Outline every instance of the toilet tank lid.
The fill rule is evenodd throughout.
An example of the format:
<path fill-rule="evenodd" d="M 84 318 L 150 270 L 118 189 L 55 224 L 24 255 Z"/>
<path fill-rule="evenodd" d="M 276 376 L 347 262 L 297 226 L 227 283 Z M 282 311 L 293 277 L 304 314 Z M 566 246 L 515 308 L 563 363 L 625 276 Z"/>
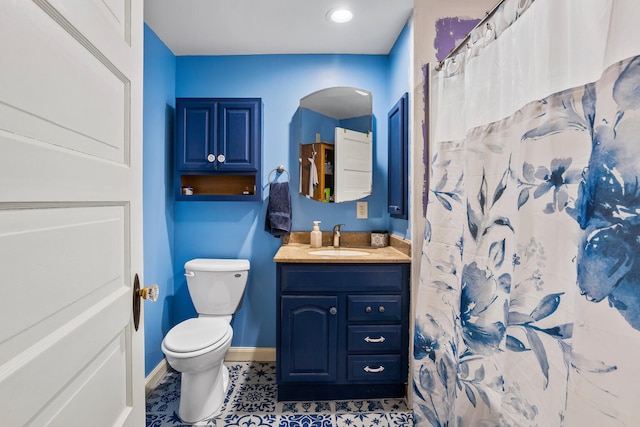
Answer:
<path fill-rule="evenodd" d="M 194 259 L 186 262 L 184 266 L 185 270 L 200 271 L 248 271 L 250 268 L 250 262 L 246 259 L 216 259 L 200 258 L 198 259 Z"/>

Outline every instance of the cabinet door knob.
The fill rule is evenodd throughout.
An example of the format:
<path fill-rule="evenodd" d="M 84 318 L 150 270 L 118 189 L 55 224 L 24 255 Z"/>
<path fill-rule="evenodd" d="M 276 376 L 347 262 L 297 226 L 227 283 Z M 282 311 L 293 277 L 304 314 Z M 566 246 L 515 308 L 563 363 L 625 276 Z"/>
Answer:
<path fill-rule="evenodd" d="M 375 368 L 371 368 L 368 366 L 366 366 L 363 368 L 365 372 L 372 373 L 380 373 L 384 371 L 384 366 L 380 365 L 379 367 Z"/>
<path fill-rule="evenodd" d="M 384 313 L 385 311 L 385 310 L 384 306 L 379 306 L 378 310 L 380 313 Z"/>
<path fill-rule="evenodd" d="M 225 160 L 226 159 L 224 155 L 223 154 L 219 154 L 217 158 L 218 162 L 223 163 Z"/>
<path fill-rule="evenodd" d="M 380 338 L 371 338 L 368 336 L 364 338 L 364 341 L 370 343 L 382 343 L 385 341 L 385 337 L 383 336 L 378 337 Z"/>
<path fill-rule="evenodd" d="M 209 154 L 207 157 L 207 161 L 211 163 L 215 161 L 215 156 L 213 154 Z"/>
<path fill-rule="evenodd" d="M 337 310 L 336 307 L 332 307 L 329 309 L 329 313 L 332 315 L 336 315 L 337 314 Z"/>
<path fill-rule="evenodd" d="M 372 310 L 373 309 L 369 306 L 368 306 L 365 308 L 365 312 L 370 313 Z"/>

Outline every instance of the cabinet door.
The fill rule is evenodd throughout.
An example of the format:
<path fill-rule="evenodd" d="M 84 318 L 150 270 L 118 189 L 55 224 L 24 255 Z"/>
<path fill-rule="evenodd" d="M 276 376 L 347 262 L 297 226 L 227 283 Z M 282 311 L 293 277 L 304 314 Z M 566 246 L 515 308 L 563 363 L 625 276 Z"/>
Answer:
<path fill-rule="evenodd" d="M 260 162 L 258 146 L 261 134 L 260 112 L 261 104 L 260 100 L 223 100 L 218 103 L 218 149 L 217 156 L 218 164 L 217 169 L 221 171 L 237 171 L 241 170 L 256 171 Z"/>
<path fill-rule="evenodd" d="M 214 170 L 216 165 L 215 156 L 213 121 L 215 114 L 215 103 L 197 100 L 177 100 L 176 105 L 177 116 L 176 131 L 176 142 L 177 148 L 176 153 L 178 170 Z"/>
<path fill-rule="evenodd" d="M 408 219 L 408 117 L 408 95 L 406 92 L 388 114 L 388 142 L 389 146 L 388 163 L 388 212 L 392 218 Z"/>
<path fill-rule="evenodd" d="M 336 356 L 337 352 L 337 336 L 338 318 L 337 314 L 338 300 L 337 296 L 281 296 L 281 314 L 282 318 L 281 333 L 281 379 L 285 382 L 332 382 L 336 380 L 337 374 Z"/>

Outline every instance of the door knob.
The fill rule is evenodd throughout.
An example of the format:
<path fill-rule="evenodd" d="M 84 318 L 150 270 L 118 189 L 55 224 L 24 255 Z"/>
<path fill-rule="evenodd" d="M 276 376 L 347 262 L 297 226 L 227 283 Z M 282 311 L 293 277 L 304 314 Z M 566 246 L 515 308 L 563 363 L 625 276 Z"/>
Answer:
<path fill-rule="evenodd" d="M 140 289 L 140 285 L 139 276 L 136 274 L 134 278 L 133 293 L 133 313 L 134 327 L 136 331 L 139 329 L 141 306 L 140 299 L 145 299 L 149 300 L 153 302 L 157 301 L 159 293 L 159 288 L 157 284 L 151 285 L 151 286 Z"/>
<path fill-rule="evenodd" d="M 142 288 L 139 293 L 141 298 L 155 302 L 157 301 L 159 294 L 159 288 L 157 284 L 153 284 L 153 285 L 146 287 Z"/>

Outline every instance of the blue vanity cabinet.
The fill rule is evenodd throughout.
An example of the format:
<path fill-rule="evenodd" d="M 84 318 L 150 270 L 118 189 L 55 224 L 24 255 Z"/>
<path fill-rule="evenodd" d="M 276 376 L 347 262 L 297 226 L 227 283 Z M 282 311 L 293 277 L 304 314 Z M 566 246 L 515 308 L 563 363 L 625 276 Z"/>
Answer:
<path fill-rule="evenodd" d="M 261 167 L 262 103 L 260 98 L 176 98 L 176 197 L 179 200 L 261 200 Z"/>
<path fill-rule="evenodd" d="M 277 342 L 276 348 L 278 393 L 278 400 L 324 400 L 405 397 L 408 372 L 409 333 L 408 328 L 409 282 L 409 264 L 347 263 L 278 263 L 276 272 L 278 285 Z"/>

